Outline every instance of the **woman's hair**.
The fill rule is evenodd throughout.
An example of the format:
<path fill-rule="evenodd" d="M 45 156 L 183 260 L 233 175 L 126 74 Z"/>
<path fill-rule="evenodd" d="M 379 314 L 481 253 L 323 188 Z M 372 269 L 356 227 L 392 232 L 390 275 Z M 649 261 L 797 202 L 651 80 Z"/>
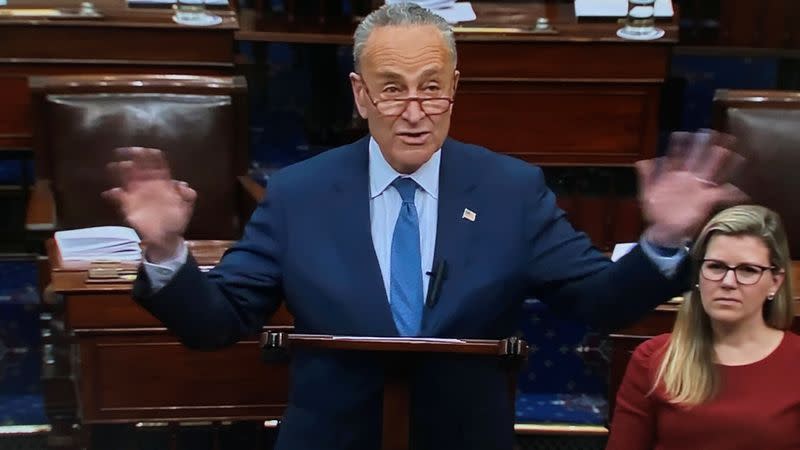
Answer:
<path fill-rule="evenodd" d="M 704 402 L 715 396 L 720 383 L 715 362 L 710 318 L 703 308 L 699 289 L 692 289 L 685 297 L 679 312 L 669 341 L 660 364 L 651 393 L 662 383 L 671 403 L 693 406 Z M 773 299 L 764 303 L 763 314 L 767 326 L 784 331 L 791 327 L 794 317 L 791 281 L 791 263 L 785 230 L 777 213 L 761 206 L 743 205 L 725 209 L 714 216 L 704 227 L 690 252 L 693 265 L 692 285 L 696 286 L 699 280 L 700 264 L 705 255 L 711 237 L 716 235 L 737 236 L 752 236 L 760 239 L 769 251 L 770 264 L 785 274 L 783 282 Z"/>

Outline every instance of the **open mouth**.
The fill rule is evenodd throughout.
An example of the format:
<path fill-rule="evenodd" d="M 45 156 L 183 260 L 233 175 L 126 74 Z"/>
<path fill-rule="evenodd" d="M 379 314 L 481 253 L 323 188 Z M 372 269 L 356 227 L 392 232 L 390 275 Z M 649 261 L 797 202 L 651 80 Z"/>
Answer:
<path fill-rule="evenodd" d="M 418 132 L 402 132 L 398 133 L 398 135 L 402 141 L 408 144 L 421 144 L 425 142 L 430 133 L 426 131 L 422 131 Z"/>

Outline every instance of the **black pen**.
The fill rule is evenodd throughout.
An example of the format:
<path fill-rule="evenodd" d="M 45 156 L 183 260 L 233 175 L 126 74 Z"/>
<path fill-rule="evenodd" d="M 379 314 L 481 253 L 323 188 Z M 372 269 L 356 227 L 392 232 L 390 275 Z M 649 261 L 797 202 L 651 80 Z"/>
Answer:
<path fill-rule="evenodd" d="M 425 303 L 429 308 L 433 308 L 438 300 L 440 293 L 442 281 L 446 276 L 446 260 L 440 260 L 432 269 L 432 271 L 425 273 L 429 276 L 433 277 L 429 282 L 427 299 Z"/>

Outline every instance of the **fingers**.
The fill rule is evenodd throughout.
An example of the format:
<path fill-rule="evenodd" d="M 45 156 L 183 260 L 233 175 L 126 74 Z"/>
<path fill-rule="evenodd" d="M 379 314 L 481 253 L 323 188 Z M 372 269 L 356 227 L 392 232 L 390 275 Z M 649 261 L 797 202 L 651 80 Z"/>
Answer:
<path fill-rule="evenodd" d="M 190 187 L 186 182 L 174 180 L 174 185 L 176 190 L 180 196 L 182 200 L 188 203 L 194 203 L 196 199 L 197 195 L 196 191 Z"/>
<path fill-rule="evenodd" d="M 655 176 L 656 170 L 658 163 L 656 159 L 651 159 L 647 160 L 643 160 L 635 162 L 635 166 L 637 173 L 640 193 L 644 194 L 652 183 Z"/>
<path fill-rule="evenodd" d="M 697 168 L 696 172 L 696 176 L 702 179 L 710 181 L 717 184 L 724 184 L 729 182 L 734 174 L 743 166 L 745 159 L 740 155 L 732 150 L 735 140 L 733 136 L 724 133 L 712 132 L 708 148 L 706 149 L 703 160 Z"/>
<path fill-rule="evenodd" d="M 143 170 L 158 171 L 169 170 L 168 164 L 162 152 L 157 149 L 137 147 L 133 147 L 127 149 L 131 158 L 137 167 Z"/>
<path fill-rule="evenodd" d="M 721 184 L 724 183 L 732 183 L 744 168 L 747 161 L 747 158 L 733 151 L 728 150 L 725 156 L 725 161 L 716 174 L 714 174 L 715 179 Z"/>
<path fill-rule="evenodd" d="M 704 180 L 716 184 L 726 181 L 718 177 L 726 165 L 730 151 L 720 146 L 712 145 L 706 149 L 703 155 L 698 161 L 696 168 L 692 171 L 697 178 Z"/>
<path fill-rule="evenodd" d="M 108 168 L 118 185 L 126 189 L 133 183 L 140 181 L 159 179 L 169 180 L 171 177 L 168 163 L 162 152 L 157 149 L 138 147 L 126 147 L 114 149 L 118 160 L 108 164 Z"/>
<path fill-rule="evenodd" d="M 120 188 L 116 187 L 118 188 L 113 188 L 102 192 L 101 195 L 104 199 L 108 200 L 117 204 L 120 204 L 122 200 L 122 196 L 124 195 L 124 191 Z"/>
<path fill-rule="evenodd" d="M 711 187 L 727 183 L 736 172 L 742 168 L 745 161 L 743 157 L 731 150 L 735 141 L 733 136 L 711 130 L 702 130 L 696 133 L 675 132 L 671 134 L 665 170 L 690 172 L 697 181 Z"/>
<path fill-rule="evenodd" d="M 709 150 L 714 140 L 713 134 L 707 130 L 691 133 L 691 140 L 688 147 L 687 154 L 685 155 L 684 166 L 685 170 L 689 171 L 699 177 L 701 176 L 708 164 L 714 164 L 709 159 Z"/>
<path fill-rule="evenodd" d="M 106 200 L 113 204 L 114 207 L 124 214 L 124 212 L 127 208 L 127 204 L 129 201 L 129 195 L 126 191 L 121 188 L 117 187 L 102 192 L 101 197 Z"/>
<path fill-rule="evenodd" d="M 106 164 L 112 178 L 112 184 L 124 188 L 122 189 L 127 189 L 131 181 L 133 166 L 133 161 L 125 160 L 127 161 L 119 161 Z"/>
<path fill-rule="evenodd" d="M 688 132 L 673 132 L 670 136 L 670 140 L 666 156 L 666 165 L 663 170 L 675 171 L 684 170 L 689 170 L 686 166 L 692 144 L 694 140 L 693 134 Z"/>

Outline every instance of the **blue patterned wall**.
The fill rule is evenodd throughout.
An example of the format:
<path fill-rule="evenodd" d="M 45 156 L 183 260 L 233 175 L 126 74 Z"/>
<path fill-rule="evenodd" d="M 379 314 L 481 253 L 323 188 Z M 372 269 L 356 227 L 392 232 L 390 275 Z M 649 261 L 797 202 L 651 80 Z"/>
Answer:
<path fill-rule="evenodd" d="M 39 320 L 39 301 L 37 291 L 37 275 L 35 263 L 31 261 L 0 261 L 0 425 L 39 424 L 48 423 L 43 411 L 40 380 L 41 374 L 41 358 Z"/>
<path fill-rule="evenodd" d="M 524 305 L 519 334 L 530 345 L 528 360 L 519 377 L 516 411 L 518 422 L 589 424 L 604 425 L 606 417 L 607 366 L 601 354 L 603 339 L 584 325 L 564 317 L 551 313 L 544 303 L 534 300 L 527 300 Z"/>

